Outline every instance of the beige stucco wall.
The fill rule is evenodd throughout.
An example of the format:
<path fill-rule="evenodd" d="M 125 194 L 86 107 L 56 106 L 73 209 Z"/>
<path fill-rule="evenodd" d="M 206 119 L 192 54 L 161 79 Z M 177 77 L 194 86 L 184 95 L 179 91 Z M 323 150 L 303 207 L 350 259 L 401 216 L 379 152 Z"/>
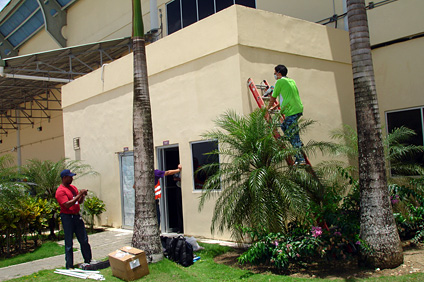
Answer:
<path fill-rule="evenodd" d="M 192 160 L 190 142 L 201 140 L 201 134 L 214 127 L 213 121 L 228 108 L 247 115 L 255 109 L 256 105 L 246 85 L 247 78 L 252 77 L 259 83 L 262 78 L 272 82 L 274 64 L 283 63 L 288 65 L 292 77 L 297 80 L 304 100 L 306 117 L 319 120 L 320 125 L 310 133 L 317 139 L 325 138 L 329 129 L 337 127 L 346 122 L 352 122 L 353 95 L 349 56 L 346 50 L 348 39 L 346 32 L 325 27 L 289 17 L 243 7 L 232 7 L 221 12 L 146 47 L 155 147 L 161 147 L 165 139 L 171 144 L 179 146 L 180 161 L 183 166 L 182 187 L 184 230 L 186 234 L 227 239 L 229 234 L 210 234 L 210 223 L 214 202 L 209 200 L 202 212 L 198 212 L 199 192 L 193 190 L 191 167 Z M 91 165 L 100 175 L 90 179 L 79 179 L 76 184 L 93 190 L 106 203 L 107 212 L 102 218 L 102 224 L 121 226 L 121 202 L 118 157 L 116 153 L 127 147 L 132 151 L 132 54 L 107 65 L 103 70 L 98 70 L 63 87 L 64 140 L 66 156 L 73 159 L 79 157 Z M 274 22 L 276 26 L 285 26 L 286 37 L 270 39 L 264 35 L 269 32 L 277 32 L 277 27 L 270 29 L 269 22 Z M 77 154 L 72 147 L 73 137 L 81 137 L 81 150 Z M 251 18 L 257 19 L 253 25 Z"/>
<path fill-rule="evenodd" d="M 422 75 L 424 72 L 424 66 L 421 60 L 416 58 L 422 58 L 422 52 L 424 44 L 424 37 L 406 42 L 394 44 L 384 48 L 380 48 L 373 51 L 373 59 L 377 91 L 381 117 L 384 117 L 384 112 L 416 107 L 419 106 L 424 106 L 424 94 L 423 96 L 424 82 Z M 384 126 L 384 118 L 382 122 Z"/>
<path fill-rule="evenodd" d="M 33 111 L 28 110 L 25 112 L 33 118 L 26 119 L 23 113 L 19 112 L 20 122 L 25 124 L 20 125 L 20 131 L 10 129 L 11 125 L 9 125 L 5 119 L 3 126 L 4 130 L 1 130 L 0 138 L 2 141 L 0 145 L 0 155 L 9 154 L 13 156 L 16 165 L 18 162 L 18 152 L 14 148 L 18 146 L 18 133 L 21 152 L 21 163 L 25 164 L 28 159 L 33 159 L 58 161 L 64 157 L 63 125 L 61 107 L 60 103 L 56 101 L 49 101 L 49 108 L 56 110 L 42 112 L 36 104 L 33 104 Z M 49 96 L 49 100 L 60 99 L 60 94 L 55 90 L 55 96 Z M 46 99 L 46 95 L 41 95 L 39 98 L 40 105 L 47 106 L 46 101 L 40 101 L 41 98 Z M 16 110 L 9 113 L 14 117 L 16 116 Z M 36 129 L 42 127 L 42 132 Z M 50 119 L 46 118 L 49 114 Z M 35 124 L 27 124 L 31 122 Z"/>
<path fill-rule="evenodd" d="M 424 17 L 421 16 L 424 9 L 424 1 L 418 0 L 408 0 L 380 3 L 384 1 L 365 0 L 367 6 L 371 1 L 379 5 L 372 9 L 367 10 L 371 42 L 372 45 L 415 34 L 421 33 L 424 25 Z M 319 1 L 301 0 L 294 1 L 290 0 L 257 0 L 257 9 L 260 9 L 286 15 L 296 18 L 302 19 L 313 22 L 317 22 L 330 17 L 334 14 L 341 15 L 345 13 L 344 2 L 347 0 L 323 0 Z M 337 28 L 344 30 L 346 26 L 343 18 L 338 21 Z M 329 23 L 328 26 L 335 27 L 335 23 Z"/>
<path fill-rule="evenodd" d="M 312 22 L 316 22 L 331 17 L 334 13 L 339 14 L 343 14 L 343 0 L 335 0 L 337 1 L 329 0 L 312 1 L 308 0 L 298 0 L 294 1 L 290 0 L 256 0 L 257 9 L 265 10 L 290 16 L 291 17 L 307 20 Z"/>
<path fill-rule="evenodd" d="M 421 33 L 423 32 L 424 22 L 424 18 L 422 15 L 422 11 L 424 11 L 424 1 L 420 0 L 406 0 L 401 1 L 396 1 L 367 11 L 370 33 L 370 37 L 372 45 L 393 40 L 399 38 Z"/>

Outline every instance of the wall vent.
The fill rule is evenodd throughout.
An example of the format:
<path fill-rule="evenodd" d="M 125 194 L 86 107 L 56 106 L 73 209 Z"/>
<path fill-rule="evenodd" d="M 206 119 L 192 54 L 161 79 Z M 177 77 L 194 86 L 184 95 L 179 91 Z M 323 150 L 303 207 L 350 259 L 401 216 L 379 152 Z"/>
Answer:
<path fill-rule="evenodd" d="M 77 137 L 73 138 L 73 146 L 74 150 L 80 150 L 80 137 Z"/>

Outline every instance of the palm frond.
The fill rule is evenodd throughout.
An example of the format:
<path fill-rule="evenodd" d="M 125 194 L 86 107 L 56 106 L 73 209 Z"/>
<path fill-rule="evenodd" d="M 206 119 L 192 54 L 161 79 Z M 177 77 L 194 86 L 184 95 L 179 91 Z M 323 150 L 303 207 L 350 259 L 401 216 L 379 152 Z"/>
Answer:
<path fill-rule="evenodd" d="M 268 123 L 265 118 L 266 110 L 257 110 L 247 116 L 238 115 L 233 111 L 228 111 L 216 120 L 217 129 L 209 131 L 202 135 L 203 138 L 217 140 L 219 144 L 219 149 L 210 153 L 220 155 L 220 163 L 213 163 L 205 165 L 201 169 L 213 174 L 205 182 L 199 204 L 199 211 L 203 208 L 206 201 L 212 197 L 216 198 L 215 207 L 211 227 L 212 232 L 230 230 L 233 236 L 237 238 L 241 236 L 239 227 L 250 227 L 263 228 L 275 232 L 284 231 L 287 220 L 296 216 L 300 218 L 305 214 L 313 195 L 317 198 L 320 193 L 316 179 L 312 179 L 306 172 L 295 174 L 287 164 L 286 159 L 298 153 L 298 149 L 292 148 L 287 138 L 274 138 L 274 132 L 280 127 L 280 116 L 273 116 Z M 330 145 L 324 142 L 311 142 L 303 147 L 308 153 L 312 153 L 316 150 L 326 151 Z M 300 130 L 305 131 L 314 121 L 303 121 Z"/>

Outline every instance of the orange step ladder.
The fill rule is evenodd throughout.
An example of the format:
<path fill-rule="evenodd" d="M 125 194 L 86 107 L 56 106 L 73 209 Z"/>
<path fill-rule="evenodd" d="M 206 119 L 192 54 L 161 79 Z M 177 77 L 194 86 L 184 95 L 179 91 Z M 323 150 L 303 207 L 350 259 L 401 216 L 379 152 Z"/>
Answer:
<path fill-rule="evenodd" d="M 259 93 L 258 88 L 259 87 L 262 91 L 264 90 L 268 90 L 270 86 L 266 80 L 262 80 L 262 84 L 258 85 L 254 83 L 252 78 L 249 78 L 247 82 L 249 88 L 254 97 L 257 104 L 259 108 L 263 109 L 267 106 L 264 101 L 264 97 Z M 311 168 L 312 168 L 311 164 L 309 160 L 304 152 L 301 153 L 303 154 L 306 164 Z M 291 166 L 294 165 L 294 161 L 291 157 L 286 159 L 287 164 Z M 280 110 L 280 107 L 278 101 L 275 101 L 274 105 L 273 105 L 275 109 Z M 277 130 L 274 132 L 274 136 L 277 140 L 277 138 L 281 138 L 281 136 Z M 270 115 L 268 112 L 265 117 L 268 121 L 270 119 Z M 281 122 L 283 122 L 285 117 L 282 114 Z"/>

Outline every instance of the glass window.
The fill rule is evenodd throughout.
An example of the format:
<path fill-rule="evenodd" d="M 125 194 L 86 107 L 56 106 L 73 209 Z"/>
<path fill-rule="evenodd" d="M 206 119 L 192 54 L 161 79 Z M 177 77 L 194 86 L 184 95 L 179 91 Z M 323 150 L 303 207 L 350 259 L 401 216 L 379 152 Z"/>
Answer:
<path fill-rule="evenodd" d="M 193 172 L 194 189 L 199 190 L 203 189 L 203 185 L 209 176 L 210 176 L 214 173 L 202 170 L 202 166 L 213 163 L 219 163 L 219 154 L 211 154 L 213 155 L 206 154 L 218 149 L 218 141 L 203 141 L 201 142 L 194 142 L 191 144 L 192 150 Z"/>
<path fill-rule="evenodd" d="M 256 8 L 256 4 L 255 2 L 257 1 L 253 0 L 236 0 L 235 3 L 241 5 L 248 7 L 255 8 Z"/>
<path fill-rule="evenodd" d="M 166 5 L 167 11 L 167 20 L 168 34 L 171 34 L 176 31 L 182 28 L 190 25 L 196 22 L 230 6 L 236 4 L 243 5 L 249 7 L 256 8 L 256 0 L 173 0 Z"/>
<path fill-rule="evenodd" d="M 215 7 L 214 0 L 198 0 L 198 6 L 199 20 L 200 20 L 209 16 L 215 13 Z"/>
<path fill-rule="evenodd" d="M 182 28 L 181 23 L 181 17 L 180 0 L 175 0 L 167 4 L 166 9 L 167 7 L 167 26 L 168 34 L 172 34 L 172 33 L 181 29 Z"/>
<path fill-rule="evenodd" d="M 405 110 L 389 112 L 386 113 L 387 128 L 387 132 L 392 132 L 396 128 L 403 126 L 412 130 L 417 134 L 411 137 L 404 142 L 407 144 L 420 145 L 424 145 L 424 127 L 423 123 L 424 117 L 424 107 L 420 107 L 422 108 L 417 108 Z M 405 158 L 405 162 L 409 161 L 424 164 L 424 153 L 416 154 L 411 160 L 411 157 Z"/>
<path fill-rule="evenodd" d="M 182 0 L 182 11 L 183 23 L 183 27 L 185 27 L 197 22 L 197 13 L 196 0 Z"/>
<path fill-rule="evenodd" d="M 216 11 L 218 12 L 234 4 L 234 0 L 216 0 Z"/>

